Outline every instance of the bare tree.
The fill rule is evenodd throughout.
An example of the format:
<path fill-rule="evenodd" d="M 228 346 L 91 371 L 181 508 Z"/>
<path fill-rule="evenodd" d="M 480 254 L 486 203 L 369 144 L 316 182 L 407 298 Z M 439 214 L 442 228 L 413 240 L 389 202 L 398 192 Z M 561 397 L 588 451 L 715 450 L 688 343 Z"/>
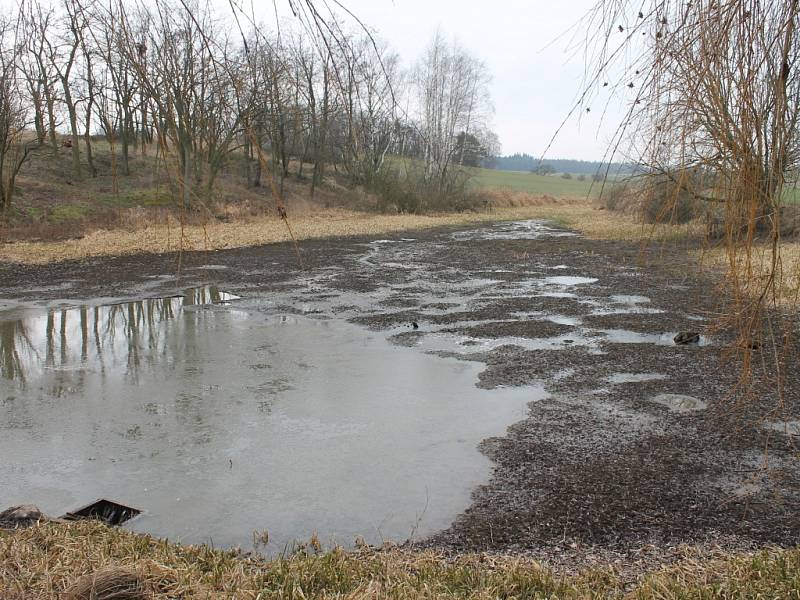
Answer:
<path fill-rule="evenodd" d="M 489 79 L 486 67 L 478 60 L 471 56 L 456 43 L 448 44 L 438 30 L 417 66 L 415 75 L 420 116 L 420 129 L 424 144 L 424 155 L 427 178 L 442 188 L 447 187 L 451 166 L 459 160 L 457 138 L 459 132 L 469 133 L 481 127 L 485 115 L 491 112 L 487 87 Z"/>
<path fill-rule="evenodd" d="M 78 115 L 77 100 L 74 96 L 74 82 L 72 78 L 82 39 L 82 32 L 86 25 L 85 20 L 79 9 L 79 6 L 75 0 L 62 0 L 64 9 L 62 34 L 60 40 L 51 40 L 49 36 L 44 35 L 44 41 L 47 48 L 47 57 L 61 84 L 64 104 L 67 110 L 70 125 L 71 139 L 70 143 L 74 177 L 79 180 L 83 177 L 80 158 L 80 135 L 78 127 Z"/>
<path fill-rule="evenodd" d="M 58 150 L 56 109 L 57 95 L 55 89 L 58 78 L 48 57 L 47 39 L 53 32 L 52 24 L 53 10 L 44 10 L 40 4 L 31 1 L 20 3 L 19 20 L 20 32 L 25 41 L 25 49 L 17 59 L 26 80 L 35 113 L 34 122 L 38 139 L 43 143 L 46 136 L 54 153 Z"/>
<path fill-rule="evenodd" d="M 90 15 L 82 4 L 74 0 L 73 6 L 76 16 L 85 25 L 77 29 L 82 62 L 82 82 L 85 86 L 83 102 L 84 126 L 84 140 L 88 167 L 92 178 L 97 177 L 98 172 L 94 160 L 92 145 L 92 118 L 97 97 L 97 92 L 95 78 L 95 69 L 94 65 L 97 51 L 91 44 L 91 39 L 87 39 L 86 31 L 89 26 Z"/>
<path fill-rule="evenodd" d="M 43 55 L 43 43 L 38 35 L 38 28 L 32 18 L 27 12 L 28 6 L 23 4 L 20 8 L 19 22 L 19 29 L 20 33 L 26 41 L 24 51 L 19 52 L 17 62 L 20 73 L 24 78 L 34 114 L 34 126 L 38 145 L 44 145 L 47 133 L 47 127 L 45 123 L 46 106 L 44 97 L 46 88 L 49 84 L 47 75 L 40 70 L 41 59 Z"/>
<path fill-rule="evenodd" d="M 362 37 L 350 46 L 355 57 L 355 84 L 356 106 L 349 105 L 350 110 L 355 112 L 348 115 L 353 124 L 350 141 L 356 181 L 370 183 L 383 167 L 386 156 L 394 142 L 397 108 L 393 92 L 399 80 L 399 56 L 379 46 L 378 53 L 372 51 L 370 39 Z"/>
<path fill-rule="evenodd" d="M 26 140 L 26 129 L 30 124 L 27 105 L 24 100 L 24 94 L 20 86 L 20 75 L 17 64 L 22 45 L 18 42 L 17 31 L 9 20 L 0 20 L 0 198 L 3 218 L 7 219 L 12 206 L 16 178 L 23 165 L 30 156 L 37 140 Z"/>
<path fill-rule="evenodd" d="M 234 53 L 226 38 L 215 29 L 213 15 L 198 5 L 188 6 L 159 2 L 151 12 L 144 7 L 139 15 L 126 14 L 121 7 L 120 49 L 134 69 L 137 83 L 156 110 L 155 126 L 164 151 L 175 151 L 178 163 L 177 179 L 184 207 L 191 207 L 192 199 L 198 197 L 196 187 L 200 185 L 206 199 L 210 197 L 216 177 L 226 158 L 234 148 L 243 115 L 236 110 L 236 95 L 240 87 L 241 67 L 233 61 Z M 151 23 L 146 41 L 137 36 L 136 23 L 144 20 Z"/>

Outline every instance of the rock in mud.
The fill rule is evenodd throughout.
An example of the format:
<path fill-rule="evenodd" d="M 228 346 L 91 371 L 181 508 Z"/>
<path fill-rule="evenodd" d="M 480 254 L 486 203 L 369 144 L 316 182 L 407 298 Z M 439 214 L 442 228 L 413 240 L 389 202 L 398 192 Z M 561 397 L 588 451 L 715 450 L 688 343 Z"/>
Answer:
<path fill-rule="evenodd" d="M 674 342 L 679 345 L 683 345 L 699 343 L 700 339 L 700 334 L 696 332 L 692 331 L 685 331 L 683 332 L 679 332 L 673 339 Z"/>
<path fill-rule="evenodd" d="M 22 505 L 8 508 L 0 513 L 0 528 L 9 528 L 26 527 L 38 521 L 46 519 L 45 515 L 41 512 L 39 508 L 33 505 Z"/>

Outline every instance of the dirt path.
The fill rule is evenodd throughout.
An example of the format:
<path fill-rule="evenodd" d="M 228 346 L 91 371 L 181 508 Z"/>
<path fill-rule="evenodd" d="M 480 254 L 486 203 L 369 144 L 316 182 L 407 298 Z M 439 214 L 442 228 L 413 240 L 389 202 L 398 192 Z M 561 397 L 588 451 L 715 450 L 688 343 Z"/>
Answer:
<path fill-rule="evenodd" d="M 300 272 L 290 244 L 184 254 L 180 287 L 212 282 L 233 293 L 271 298 L 276 313 L 319 314 L 380 330 L 397 343 L 486 364 L 477 384 L 488 388 L 544 382 L 551 398 L 531 405 L 529 418 L 511 427 L 506 437 L 486 440 L 481 447 L 496 463 L 492 480 L 475 492 L 473 505 L 448 529 L 425 543 L 458 551 L 524 552 L 557 560 L 590 562 L 600 556 L 663 562 L 679 544 L 721 544 L 730 550 L 772 544 L 793 546 L 800 537 L 800 471 L 792 432 L 762 423 L 775 420 L 776 393 L 767 368 L 757 374 L 759 395 L 733 410 L 744 398 L 733 392 L 737 378 L 735 366 L 722 360 L 725 333 L 717 333 L 698 344 L 679 346 L 671 342 L 676 331 L 704 330 L 719 307 L 716 286 L 699 273 L 683 249 L 643 251 L 639 244 L 617 241 L 593 241 L 535 222 L 397 234 L 385 239 L 314 240 L 302 243 L 306 271 Z M 177 256 L 165 254 L 89 260 L 40 266 L 0 266 L 0 298 L 55 303 L 95 297 L 138 297 L 174 292 Z M 786 380 L 784 416 L 796 420 L 800 414 L 800 383 L 795 372 Z M 769 446 L 769 474 L 761 470 Z"/>

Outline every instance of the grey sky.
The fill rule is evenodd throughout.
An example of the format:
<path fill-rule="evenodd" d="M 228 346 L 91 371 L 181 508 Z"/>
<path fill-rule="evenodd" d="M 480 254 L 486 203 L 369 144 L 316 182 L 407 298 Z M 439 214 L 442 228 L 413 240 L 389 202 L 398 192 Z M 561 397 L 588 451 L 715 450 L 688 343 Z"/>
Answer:
<path fill-rule="evenodd" d="M 541 153 L 561 122 L 566 116 L 579 91 L 583 69 L 582 55 L 567 50 L 571 35 L 562 36 L 595 4 L 596 0 L 494 0 L 490 2 L 447 0 L 341 0 L 344 4 L 366 24 L 374 28 L 401 56 L 405 64 L 410 64 L 417 58 L 438 27 L 486 63 L 493 75 L 492 94 L 495 106 L 494 129 L 500 137 L 504 153 L 526 152 L 536 155 Z M 601 126 L 602 104 L 599 100 L 590 114 L 584 113 L 570 120 L 547 154 L 552 158 L 602 159 L 609 139 L 620 120 L 623 106 L 613 103 Z"/>

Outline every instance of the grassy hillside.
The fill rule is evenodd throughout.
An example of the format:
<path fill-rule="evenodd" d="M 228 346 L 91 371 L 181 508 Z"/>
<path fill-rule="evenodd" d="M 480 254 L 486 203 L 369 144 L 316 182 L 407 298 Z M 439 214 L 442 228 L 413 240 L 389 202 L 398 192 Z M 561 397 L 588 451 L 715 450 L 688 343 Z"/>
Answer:
<path fill-rule="evenodd" d="M 599 193 L 599 186 L 592 187 L 591 178 L 587 178 L 583 181 L 579 181 L 576 175 L 572 174 L 572 179 L 565 179 L 559 174 L 545 176 L 523 171 L 511 171 L 481 168 L 467 168 L 471 178 L 471 183 L 477 190 L 508 190 L 530 194 L 534 196 L 548 195 L 558 198 L 578 198 L 597 197 Z M 419 160 L 406 157 L 390 157 L 385 160 L 389 166 L 402 172 L 414 169 L 421 171 L 424 164 Z"/>
<path fill-rule="evenodd" d="M 16 181 L 15 192 L 7 223 L 0 222 L 0 241 L 21 239 L 62 239 L 81 236 L 96 229 L 140 228 L 166 222 L 169 216 L 180 212 L 181 203 L 174 187 L 174 173 L 169 173 L 155 146 L 147 147 L 145 154 L 131 149 L 129 176 L 121 174 L 119 163 L 112 163 L 112 150 L 105 141 L 94 141 L 93 150 L 97 175 L 91 176 L 85 152 L 81 154 L 83 175 L 80 181 L 73 176 L 70 150 L 61 146 L 55 154 L 43 150 L 36 153 L 23 167 Z M 262 179 L 262 186 L 255 189 L 246 183 L 247 166 L 241 155 L 234 155 L 217 178 L 212 199 L 205 198 L 203 187 L 197 185 L 193 210 L 182 216 L 191 222 L 228 221 L 240 218 L 274 213 L 274 203 L 265 173 Z M 291 175 L 285 186 L 285 202 L 290 213 L 302 212 L 310 208 L 353 203 L 346 190 L 331 176 L 327 177 L 313 200 L 310 193 L 309 166 L 305 165 L 302 177 L 298 177 L 299 163 L 291 162 Z"/>
<path fill-rule="evenodd" d="M 233 222 L 274 214 L 274 204 L 268 184 L 256 189 L 247 185 L 245 161 L 238 157 L 232 158 L 218 178 L 213 197 L 196 204 L 195 209 L 187 213 L 181 211 L 163 161 L 157 158 L 156 148 L 148 148 L 146 153 L 131 152 L 131 175 L 122 176 L 112 163 L 110 147 L 105 142 L 95 141 L 94 148 L 97 177 L 91 177 L 84 158 L 84 177 L 78 181 L 72 175 L 70 151 L 60 147 L 55 156 L 45 152 L 36 154 L 24 167 L 16 183 L 14 202 L 6 223 L 0 222 L 0 241 L 78 238 L 98 229 L 140 229 L 166 223 L 179 212 L 190 223 L 204 225 L 214 221 Z M 485 194 L 495 206 L 526 206 L 543 196 L 584 200 L 598 197 L 601 186 L 588 180 L 566 179 L 557 174 L 545 176 L 519 171 L 506 171 L 475 168 L 470 170 L 473 177 L 471 184 L 474 190 L 494 190 L 496 194 Z M 330 169 L 324 183 L 311 199 L 309 180 L 310 166 L 292 163 L 290 176 L 285 185 L 285 199 L 290 215 L 295 216 L 325 208 L 375 211 L 377 206 L 375 195 L 348 188 L 347 181 Z M 793 186 L 785 194 L 785 202 L 795 204 L 800 200 L 800 193 Z M 409 159 L 389 158 L 399 166 Z M 497 194 L 514 196 L 508 201 L 496 198 Z M 533 197 L 520 199 L 513 195 Z"/>
<path fill-rule="evenodd" d="M 591 180 L 579 181 L 573 175 L 573 179 L 565 179 L 558 175 L 543 176 L 527 172 L 513 171 L 506 171 L 477 168 L 472 170 L 474 177 L 474 184 L 481 189 L 493 189 L 506 188 L 535 195 L 548 195 L 556 197 L 580 197 L 584 198 L 595 197 L 599 194 L 599 185 L 592 186 Z"/>

